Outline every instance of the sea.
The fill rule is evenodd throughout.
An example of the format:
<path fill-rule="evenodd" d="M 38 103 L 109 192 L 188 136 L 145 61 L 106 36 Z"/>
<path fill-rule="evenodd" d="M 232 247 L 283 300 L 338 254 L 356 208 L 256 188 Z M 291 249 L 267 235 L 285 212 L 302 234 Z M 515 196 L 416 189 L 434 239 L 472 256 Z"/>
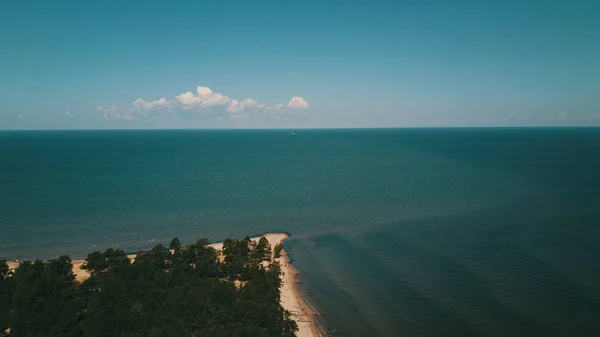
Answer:
<path fill-rule="evenodd" d="M 54 131 L 0 132 L 0 259 L 44 259 L 66 254 L 79 259 L 92 251 L 115 247 L 133 253 L 178 236 L 185 245 L 203 237 L 212 241 L 284 231 L 292 236 L 284 245 L 294 264 L 302 273 L 298 283 L 309 303 L 319 312 L 318 321 L 333 336 L 486 336 L 569 337 L 600 336 L 600 128 L 451 128 L 439 129 L 255 130 Z"/>

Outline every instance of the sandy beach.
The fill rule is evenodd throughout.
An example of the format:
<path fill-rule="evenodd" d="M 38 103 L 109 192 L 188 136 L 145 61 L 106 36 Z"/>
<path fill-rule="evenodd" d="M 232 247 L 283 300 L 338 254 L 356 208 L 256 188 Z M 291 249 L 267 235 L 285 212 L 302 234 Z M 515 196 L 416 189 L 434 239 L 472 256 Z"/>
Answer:
<path fill-rule="evenodd" d="M 295 333 L 297 337 L 310 337 L 325 336 L 320 331 L 316 322 L 315 317 L 316 312 L 307 304 L 297 286 L 296 278 L 299 273 L 290 262 L 286 251 L 282 250 L 280 259 L 278 258 L 281 268 L 282 276 L 281 274 L 282 284 L 280 287 L 281 304 L 284 309 L 289 311 L 298 325 L 299 330 Z M 264 235 L 274 249 L 276 244 L 281 243 L 288 238 L 288 235 L 283 233 L 269 233 Z M 253 238 L 253 240 L 258 240 L 260 238 Z"/>
<path fill-rule="evenodd" d="M 280 302 L 282 307 L 290 312 L 298 325 L 299 330 L 295 333 L 297 337 L 316 337 L 325 336 L 320 331 L 315 320 L 315 312 L 305 301 L 297 286 L 296 279 L 299 273 L 290 262 L 286 251 L 282 250 L 280 258 L 276 259 L 280 264 L 282 273 L 280 276 L 282 283 L 280 287 Z M 91 274 L 86 270 L 80 268 L 86 261 L 80 259 L 78 260 L 72 260 L 73 272 L 76 277 L 76 281 L 82 282 L 89 278 Z M 278 244 L 290 237 L 284 233 L 268 233 L 263 235 L 269 242 L 272 249 Z M 214 243 L 208 245 L 220 252 L 224 243 L 220 242 Z M 7 261 L 10 271 L 18 267 L 19 263 L 14 261 Z M 137 254 L 131 254 L 127 257 L 132 261 L 135 260 Z M 251 238 L 254 241 L 258 241 L 262 236 Z"/>
<path fill-rule="evenodd" d="M 283 249 L 280 260 L 282 274 L 282 285 L 280 289 L 281 293 L 281 303 L 282 307 L 292 313 L 292 318 L 297 322 L 299 329 L 295 335 L 299 337 L 326 336 L 319 329 L 315 319 L 317 313 L 307 304 L 297 286 L 296 277 L 299 273 L 289 261 L 287 254 Z"/>

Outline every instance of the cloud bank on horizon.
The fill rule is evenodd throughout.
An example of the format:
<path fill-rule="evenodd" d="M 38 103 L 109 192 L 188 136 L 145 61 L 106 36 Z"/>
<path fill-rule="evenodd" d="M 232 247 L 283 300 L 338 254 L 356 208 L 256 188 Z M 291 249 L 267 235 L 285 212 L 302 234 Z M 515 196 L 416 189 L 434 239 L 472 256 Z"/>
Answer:
<path fill-rule="evenodd" d="M 195 92 L 188 91 L 180 94 L 170 99 L 164 97 L 148 101 L 138 98 L 132 102 L 131 106 L 122 108 L 113 105 L 109 107 L 100 106 L 96 108 L 105 120 L 163 119 L 173 119 L 178 120 L 199 118 L 200 119 L 214 118 L 219 119 L 238 119 L 267 118 L 278 119 L 290 116 L 307 117 L 310 105 L 303 97 L 297 96 L 291 97 L 287 104 L 278 104 L 273 107 L 258 100 L 250 98 L 238 99 L 231 98 L 221 93 L 215 92 L 210 88 L 205 86 L 198 86 Z M 66 116 L 71 117 L 69 112 Z"/>

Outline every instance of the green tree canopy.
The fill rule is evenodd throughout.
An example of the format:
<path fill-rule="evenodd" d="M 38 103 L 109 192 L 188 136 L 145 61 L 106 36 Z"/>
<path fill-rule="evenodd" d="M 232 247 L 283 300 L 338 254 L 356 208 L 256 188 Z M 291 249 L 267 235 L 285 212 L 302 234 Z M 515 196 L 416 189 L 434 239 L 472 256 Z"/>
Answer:
<path fill-rule="evenodd" d="M 11 307 L 7 326 L 11 329 L 11 336 L 80 336 L 81 332 L 79 326 L 79 315 L 81 308 L 77 296 L 77 290 L 73 282 L 74 278 L 71 269 L 71 261 L 66 255 L 59 258 L 44 262 L 38 260 L 33 263 L 27 262 L 20 265 L 10 279 L 11 286 L 9 294 Z"/>
<path fill-rule="evenodd" d="M 177 250 L 181 248 L 181 244 L 179 239 L 176 237 L 174 237 L 171 241 L 169 245 L 169 248 L 173 250 Z"/>
<path fill-rule="evenodd" d="M 93 273 L 100 273 L 105 271 L 110 268 L 116 268 L 123 267 L 129 264 L 130 262 L 127 256 L 122 250 L 118 249 L 108 248 L 105 252 L 101 253 L 96 251 L 88 255 L 82 268 L 90 271 Z"/>
<path fill-rule="evenodd" d="M 253 249 L 252 253 L 252 257 L 254 258 L 256 262 L 266 261 L 270 261 L 271 259 L 271 246 L 268 241 L 265 237 L 261 237 L 258 242 Z"/>
<path fill-rule="evenodd" d="M 280 269 L 276 261 L 266 268 L 256 261 L 257 258 L 265 259 L 270 250 L 266 239 L 253 244 L 249 237 L 241 240 L 228 239 L 224 244 L 225 259 L 221 263 L 216 250 L 208 245 L 208 240 L 202 239 L 193 244 L 180 248 L 173 254 L 165 246 L 157 245 L 149 251 L 138 253 L 132 264 L 123 251 L 113 249 L 89 254 L 84 267 L 92 272 L 91 277 L 82 283 L 74 282 L 70 257 L 64 256 L 45 262 L 39 261 L 23 263 L 10 278 L 5 261 L 0 264 L 0 331 L 10 328 L 10 336 L 124 336 L 128 337 L 157 336 L 265 336 L 293 336 L 298 326 L 280 304 Z M 240 280 L 244 280 L 243 286 L 236 286 Z"/>
<path fill-rule="evenodd" d="M 281 256 L 281 252 L 283 249 L 283 245 L 280 243 L 279 243 L 275 245 L 273 253 L 274 257 L 275 258 L 279 258 Z"/>

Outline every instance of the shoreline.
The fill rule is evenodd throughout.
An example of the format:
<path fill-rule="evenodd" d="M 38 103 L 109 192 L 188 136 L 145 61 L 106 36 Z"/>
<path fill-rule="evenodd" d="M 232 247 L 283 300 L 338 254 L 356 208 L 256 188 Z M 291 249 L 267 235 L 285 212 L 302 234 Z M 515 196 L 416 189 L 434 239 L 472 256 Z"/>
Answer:
<path fill-rule="evenodd" d="M 286 250 L 282 249 L 280 257 L 272 260 L 280 262 L 281 271 L 280 280 L 281 280 L 280 291 L 280 304 L 283 308 L 291 313 L 292 318 L 298 325 L 297 337 L 321 337 L 326 336 L 320 328 L 315 318 L 318 313 L 305 301 L 303 296 L 297 285 L 296 278 L 301 273 L 290 263 Z M 85 259 L 71 260 L 73 274 L 76 281 L 81 283 L 91 276 L 90 272 L 80 268 L 85 263 Z M 257 242 L 262 236 L 266 238 L 271 246 L 272 252 L 276 244 L 283 243 L 290 236 L 285 233 L 266 233 L 262 235 L 250 239 Z M 19 266 L 20 262 L 6 260 L 9 270 L 13 271 Z M 224 242 L 217 242 L 207 245 L 217 250 L 220 254 Z M 128 254 L 127 256 L 131 262 L 135 261 L 136 254 Z"/>
<path fill-rule="evenodd" d="M 280 263 L 282 272 L 281 298 L 281 304 L 283 308 L 291 312 L 294 320 L 298 325 L 298 329 L 296 336 L 301 337 L 322 337 L 327 335 L 323 332 L 315 318 L 319 313 L 310 305 L 306 302 L 296 282 L 296 276 L 301 274 L 290 262 L 286 251 L 282 250 L 280 259 Z M 283 296 L 285 288 L 289 289 L 288 293 L 291 293 L 293 298 L 286 301 Z"/>

